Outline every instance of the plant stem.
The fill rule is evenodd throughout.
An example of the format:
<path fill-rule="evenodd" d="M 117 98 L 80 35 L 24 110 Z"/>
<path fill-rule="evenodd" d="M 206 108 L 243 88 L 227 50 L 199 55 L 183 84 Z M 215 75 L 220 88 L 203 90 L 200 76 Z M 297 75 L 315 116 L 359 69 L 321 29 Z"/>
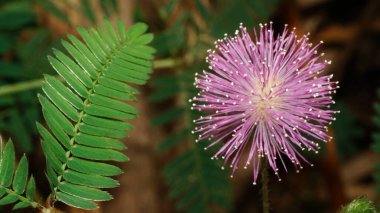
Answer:
<path fill-rule="evenodd" d="M 11 189 L 7 188 L 3 186 L 0 186 L 2 188 L 3 188 L 8 195 L 16 195 L 19 201 L 24 202 L 28 203 L 32 208 L 37 208 L 42 210 L 46 209 L 45 207 L 38 203 L 33 200 L 31 200 L 28 198 L 24 196 L 17 193 Z"/>
<path fill-rule="evenodd" d="M 44 82 L 43 78 L 40 79 L 27 81 L 19 83 L 17 83 L 9 85 L 0 86 L 0 96 L 8 95 L 11 94 L 24 91 L 35 89 L 41 87 Z M 182 59 L 169 58 L 167 59 L 163 59 L 154 61 L 153 64 L 153 68 L 155 69 L 159 69 L 172 68 L 177 66 L 181 64 L 183 61 Z"/>
<path fill-rule="evenodd" d="M 268 163 L 267 159 L 264 158 L 263 160 L 263 164 L 261 172 L 261 176 L 262 186 L 261 190 L 262 196 L 262 203 L 263 213 L 269 213 L 270 206 L 269 199 L 269 190 L 268 185 L 269 181 L 268 174 Z"/>
<path fill-rule="evenodd" d="M 24 81 L 26 82 L 17 83 L 9 85 L 5 85 L 0 87 L 0 96 L 5 95 L 16 93 L 22 91 L 29 90 L 33 89 L 38 88 L 43 84 L 43 79 L 36 79 L 38 80 Z"/>
<path fill-rule="evenodd" d="M 182 64 L 184 61 L 183 59 L 179 58 L 168 58 L 166 59 L 162 59 L 153 61 L 153 68 L 156 69 L 161 69 L 177 67 L 177 66 Z"/>

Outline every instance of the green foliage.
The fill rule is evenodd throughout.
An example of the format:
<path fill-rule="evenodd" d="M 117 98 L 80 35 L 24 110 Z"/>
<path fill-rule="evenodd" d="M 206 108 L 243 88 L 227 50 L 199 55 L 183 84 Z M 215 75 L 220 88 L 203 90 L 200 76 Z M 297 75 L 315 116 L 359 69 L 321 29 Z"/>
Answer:
<path fill-rule="evenodd" d="M 359 140 L 365 135 L 363 127 L 359 125 L 359 123 L 355 115 L 345 104 L 341 102 L 336 102 L 338 103 L 334 105 L 334 109 L 338 110 L 339 108 L 340 113 L 336 115 L 336 121 L 332 125 L 335 135 L 338 154 L 340 160 L 344 160 L 356 153 L 357 153 L 359 147 L 355 142 Z M 349 129 L 351 131 L 346 131 Z"/>
<path fill-rule="evenodd" d="M 210 212 L 214 208 L 221 208 L 227 210 L 231 208 L 230 185 L 226 175 L 218 166 L 215 162 L 210 160 L 211 154 L 204 151 L 202 147 L 198 145 L 194 145 L 194 146 L 170 162 L 164 169 L 163 174 L 166 178 L 166 182 L 170 189 L 169 198 L 178 198 L 177 209 L 186 212 Z"/>
<path fill-rule="evenodd" d="M 33 200 L 35 193 L 35 183 L 33 177 L 28 178 L 28 162 L 25 156 L 22 157 L 17 166 L 15 162 L 15 154 L 13 142 L 10 139 L 3 148 L 3 143 L 0 137 L 0 206 L 3 205 L 14 204 L 13 209 L 18 209 L 27 207 L 31 207 L 35 208 L 39 205 Z"/>
<path fill-rule="evenodd" d="M 118 140 L 127 136 L 125 130 L 131 130 L 131 126 L 123 120 L 136 118 L 137 110 L 125 102 L 135 101 L 136 90 L 126 83 L 141 85 L 146 83 L 152 70 L 152 61 L 155 50 L 146 45 L 153 40 L 153 35 L 144 33 L 147 29 L 146 25 L 141 23 L 135 24 L 127 32 L 122 22 L 118 22 L 118 28 L 115 30 L 108 21 L 104 21 L 104 28 L 91 29 L 78 28 L 78 32 L 81 36 L 84 42 L 71 35 L 67 35 L 69 40 L 61 42 L 69 54 L 54 49 L 55 56 L 48 57 L 51 65 L 60 76 L 59 80 L 46 74 L 45 82 L 42 88 L 44 95 L 38 95 L 43 114 L 50 131 L 38 122 L 37 127 L 42 137 L 41 144 L 47 160 L 47 167 L 46 174 L 53 191 L 52 198 L 72 206 L 85 209 L 93 209 L 98 207 L 93 201 L 105 201 L 113 198 L 110 194 L 100 189 L 104 188 L 110 188 L 118 186 L 118 182 L 109 177 L 123 173 L 118 167 L 112 165 L 105 161 L 123 162 L 129 159 L 121 151 L 126 148 L 123 143 Z"/>
<path fill-rule="evenodd" d="M 48 73 L 52 71 L 46 58 L 46 54 L 48 54 L 52 46 L 56 46 L 56 43 L 50 37 L 50 32 L 37 25 L 37 19 L 31 2 L 27 0 L 19 0 L 17 1 L 7 1 L 0 4 L 0 73 L 1 77 L 0 86 L 4 86 L 21 81 L 27 81 L 42 77 L 42 73 Z M 12 137 L 17 148 L 26 153 L 33 151 L 33 140 L 37 135 L 37 130 L 35 127 L 35 120 L 41 120 L 41 116 L 39 105 L 36 96 L 37 90 L 28 90 L 16 94 L 4 95 L 0 98 L 0 131 L 4 134 Z"/>
<path fill-rule="evenodd" d="M 69 23 L 69 20 L 65 13 L 56 6 L 53 1 L 47 0 L 37 0 L 40 6 L 51 13 L 51 14 L 55 16 L 62 21 L 66 23 Z"/>
<path fill-rule="evenodd" d="M 155 39 L 152 45 L 156 48 L 158 52 L 157 56 L 160 57 L 168 57 L 168 56 L 177 54 L 184 47 L 186 39 L 185 32 L 185 24 L 184 26 L 185 21 L 189 18 L 189 13 L 185 13 L 180 16 L 170 28 L 163 32 L 155 36 Z"/>
<path fill-rule="evenodd" d="M 186 125 L 173 131 L 159 146 L 159 151 L 166 151 L 174 148 L 177 146 L 184 146 L 188 148 L 165 166 L 163 173 L 166 182 L 170 189 L 169 197 L 178 200 L 176 209 L 187 212 L 208 212 L 220 208 L 227 210 L 231 208 L 230 189 L 230 184 L 225 171 L 221 170 L 217 162 L 210 160 L 212 154 L 203 150 L 201 143 L 195 145 L 195 139 L 191 133 L 192 125 L 192 120 L 199 116 L 199 114 L 191 111 L 186 100 L 194 95 L 195 91 L 192 85 L 194 73 L 190 70 L 187 72 L 180 72 L 175 75 L 167 75 L 161 76 L 152 82 L 155 91 L 150 97 L 153 102 L 158 102 L 166 100 L 171 97 L 176 96 L 181 97 L 181 106 L 175 106 L 160 114 L 153 120 L 153 124 L 160 126 L 175 122 L 185 118 Z"/>
<path fill-rule="evenodd" d="M 251 29 L 260 22 L 265 22 L 269 17 L 276 7 L 278 0 L 257 0 L 253 1 L 249 0 L 223 0 L 219 2 L 220 11 L 212 16 L 208 24 L 211 28 L 210 31 L 212 35 L 218 38 L 223 36 L 224 32 L 230 34 L 234 32 L 241 21 L 249 29 Z"/>
<path fill-rule="evenodd" d="M 36 21 L 35 15 L 33 11 L 31 10 L 31 6 L 30 2 L 22 1 L 18 1 L 20 2 L 11 2 L 6 4 L 1 8 L 0 15 L 0 28 L 2 31 L 5 30 L 16 30 L 22 27 L 26 26 L 30 24 L 34 24 Z"/>
<path fill-rule="evenodd" d="M 377 213 L 376 208 L 373 202 L 364 197 L 361 197 L 354 200 L 350 203 L 342 208 L 340 211 L 340 213 Z"/>

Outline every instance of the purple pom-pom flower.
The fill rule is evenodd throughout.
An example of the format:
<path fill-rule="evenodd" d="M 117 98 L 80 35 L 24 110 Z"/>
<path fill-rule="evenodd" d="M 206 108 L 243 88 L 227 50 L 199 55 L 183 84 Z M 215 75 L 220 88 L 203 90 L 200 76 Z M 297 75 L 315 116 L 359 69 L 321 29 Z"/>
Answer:
<path fill-rule="evenodd" d="M 215 50 L 208 50 L 206 61 L 209 65 L 209 70 L 195 76 L 195 86 L 201 90 L 197 96 L 189 100 L 192 104 L 192 109 L 206 112 L 208 116 L 202 116 L 194 121 L 197 125 L 194 132 L 200 136 L 196 141 L 207 139 L 212 141 L 205 149 L 220 143 L 221 147 L 211 159 L 224 158 L 225 165 L 229 162 L 232 169 L 232 177 L 240 162 L 244 152 L 248 152 L 243 163 L 244 170 L 251 166 L 253 170 L 253 184 L 256 184 L 262 160 L 267 160 L 269 165 L 277 176 L 280 165 L 286 170 L 285 156 L 295 165 L 297 172 L 303 168 L 301 162 L 310 163 L 301 155 L 300 151 L 306 150 L 318 153 L 319 146 L 318 141 L 326 142 L 332 138 L 327 134 L 327 125 L 336 119 L 332 116 L 339 111 L 329 109 L 334 102 L 331 95 L 339 88 L 338 83 L 331 81 L 332 75 L 323 75 L 323 71 L 331 61 L 319 59 L 324 55 L 317 52 L 317 48 L 322 42 L 316 45 L 311 44 L 307 35 L 298 38 L 294 29 L 289 31 L 286 24 L 283 33 L 275 36 L 271 24 L 260 24 L 260 31 L 258 35 L 255 30 L 253 40 L 245 28 L 240 24 L 240 29 L 235 32 L 235 37 L 226 36 L 215 43 Z"/>

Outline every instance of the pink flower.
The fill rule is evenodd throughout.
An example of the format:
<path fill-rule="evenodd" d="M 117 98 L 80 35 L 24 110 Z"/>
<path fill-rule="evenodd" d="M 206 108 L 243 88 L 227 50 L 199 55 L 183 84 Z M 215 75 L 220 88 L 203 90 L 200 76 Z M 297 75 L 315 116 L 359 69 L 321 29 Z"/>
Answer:
<path fill-rule="evenodd" d="M 320 44 L 312 46 L 307 35 L 298 38 L 294 31 L 288 31 L 286 24 L 283 33 L 275 36 L 271 22 L 269 26 L 260 24 L 260 31 L 258 35 L 254 30 L 254 40 L 248 33 L 246 28 L 240 25 L 240 30 L 235 31 L 235 37 L 226 36 L 216 42 L 215 50 L 209 50 L 205 61 L 209 64 L 209 70 L 195 76 L 195 86 L 200 89 L 198 95 L 191 100 L 193 109 L 208 113 L 194 121 L 197 125 L 194 132 L 199 134 L 199 140 L 208 139 L 212 142 L 204 149 L 221 143 L 221 147 L 212 159 L 220 157 L 233 168 L 231 178 L 242 160 L 245 169 L 251 166 L 253 170 L 253 184 L 256 184 L 262 160 L 267 160 L 269 165 L 277 176 L 280 165 L 286 170 L 285 156 L 293 163 L 297 171 L 303 168 L 301 162 L 309 163 L 301 154 L 302 149 L 318 153 L 319 146 L 318 141 L 326 142 L 332 138 L 326 133 L 328 124 L 334 119 L 333 115 L 338 112 L 328 108 L 334 103 L 332 96 L 339 83 L 331 81 L 332 75 L 323 75 L 323 71 L 331 61 L 323 61 L 319 59 L 325 54 L 318 54 L 317 49 Z M 244 152 L 248 152 L 245 160 L 241 159 Z"/>

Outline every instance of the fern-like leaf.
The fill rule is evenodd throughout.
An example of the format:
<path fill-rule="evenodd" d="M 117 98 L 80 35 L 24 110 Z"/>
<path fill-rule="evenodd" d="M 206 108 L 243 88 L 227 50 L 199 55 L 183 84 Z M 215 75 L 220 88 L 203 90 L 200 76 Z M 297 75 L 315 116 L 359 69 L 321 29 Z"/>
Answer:
<path fill-rule="evenodd" d="M 214 208 L 221 208 L 227 210 L 231 208 L 230 197 L 230 184 L 227 179 L 227 175 L 223 173 L 217 163 L 210 160 L 211 154 L 207 153 L 198 144 L 194 144 L 191 148 L 177 157 L 169 164 L 165 168 L 163 174 L 167 184 L 170 188 L 169 197 L 178 199 L 177 208 L 182 211 L 193 213 L 210 212 L 212 205 Z"/>
<path fill-rule="evenodd" d="M 199 113 L 190 110 L 190 106 L 186 106 L 187 101 L 181 100 L 182 106 L 176 106 L 158 115 L 153 121 L 153 125 L 164 125 L 170 122 L 178 121 L 180 119 L 185 118 L 186 125 L 181 128 L 177 128 L 173 133 L 160 144 L 159 149 L 162 151 L 169 150 L 179 145 L 188 147 L 188 149 L 174 158 L 169 164 L 165 166 L 163 173 L 165 180 L 170 189 L 169 197 L 177 200 L 177 209 L 189 213 L 197 213 L 210 212 L 214 207 L 214 210 L 220 208 L 227 210 L 231 207 L 230 188 L 230 183 L 225 172 L 221 170 L 218 162 L 210 160 L 211 154 L 203 149 L 201 143 L 195 144 L 195 139 L 191 132 L 193 128 L 192 120 L 199 117 Z M 174 94 L 186 100 L 194 95 L 196 91 L 192 85 L 193 81 L 193 72 L 181 72 L 176 75 L 164 76 L 160 76 L 151 83 L 155 87 L 155 91 L 150 97 L 151 101 L 156 102 L 166 100 L 173 96 L 173 87 L 177 93 Z"/>
<path fill-rule="evenodd" d="M 45 95 L 38 95 L 42 108 L 43 114 L 50 131 L 40 124 L 36 124 L 42 137 L 42 147 L 47 160 L 47 167 L 46 174 L 52 189 L 52 198 L 78 208 L 87 209 L 94 209 L 98 207 L 93 201 L 104 201 L 112 199 L 112 195 L 100 189 L 117 187 L 119 182 L 109 177 L 123 173 L 121 169 L 103 161 L 113 161 L 122 162 L 129 159 L 122 152 L 126 147 L 119 139 L 126 137 L 125 131 L 133 127 L 123 120 L 135 118 L 137 113 L 136 109 L 124 101 L 136 101 L 135 95 L 137 90 L 129 86 L 128 83 L 141 85 L 146 83 L 152 70 L 152 61 L 155 50 L 147 45 L 153 38 L 152 34 L 145 34 L 147 26 L 141 23 L 136 24 L 127 31 L 120 21 L 116 31 L 109 22 L 105 21 L 104 28 L 92 29 L 77 28 L 84 42 L 71 35 L 68 36 L 69 41 L 62 41 L 63 45 L 70 54 L 66 54 L 58 50 L 54 50 L 55 56 L 48 59 L 56 72 L 63 78 L 64 83 L 51 76 L 45 76 L 46 82 L 42 87 Z"/>
<path fill-rule="evenodd" d="M 2 205 L 15 204 L 13 209 L 18 209 L 27 207 L 31 207 L 35 208 L 39 205 L 33 199 L 35 192 L 35 183 L 33 177 L 28 178 L 28 163 L 27 159 L 24 155 L 21 159 L 16 168 L 15 158 L 15 154 L 13 142 L 10 140 L 6 143 L 3 150 L 3 143 L 0 137 L 0 206 Z"/>

